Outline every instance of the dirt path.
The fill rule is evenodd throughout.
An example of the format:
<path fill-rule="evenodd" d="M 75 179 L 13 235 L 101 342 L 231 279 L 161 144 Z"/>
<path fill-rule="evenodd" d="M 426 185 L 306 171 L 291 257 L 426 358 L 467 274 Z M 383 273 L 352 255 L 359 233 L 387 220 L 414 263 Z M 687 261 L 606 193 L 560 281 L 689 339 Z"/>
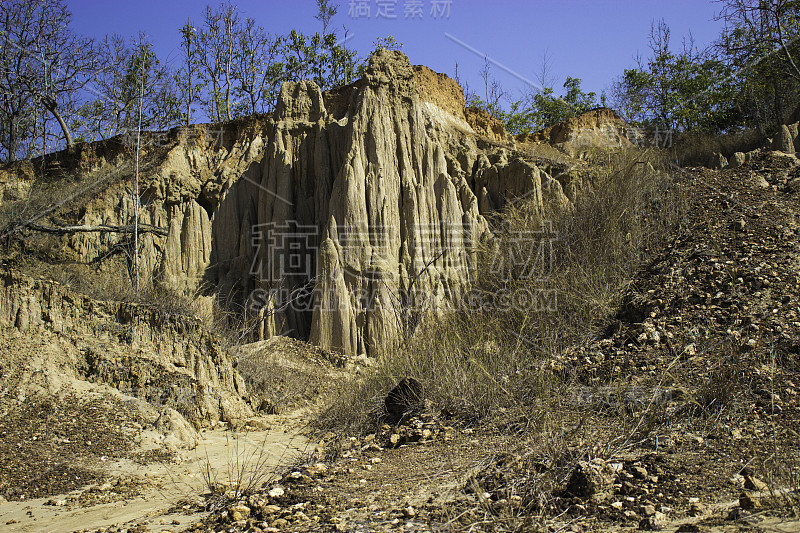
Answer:
<path fill-rule="evenodd" d="M 288 463 L 305 451 L 308 441 L 300 433 L 303 420 L 302 413 L 264 417 L 272 430 L 236 434 L 229 431 L 217 430 L 206 431 L 201 434 L 201 441 L 195 450 L 182 452 L 170 462 L 153 462 L 143 465 L 128 459 L 114 461 L 105 466 L 110 482 L 56 496 L 18 502 L 5 502 L 0 505 L 0 531 L 42 532 L 63 533 L 107 527 L 125 527 L 125 524 L 142 523 L 157 531 L 181 531 L 193 522 L 202 519 L 206 514 L 184 514 L 181 507 L 199 499 L 202 494 L 208 492 L 204 474 L 209 464 L 213 466 L 212 475 L 220 485 L 235 480 L 238 466 L 247 466 L 249 471 L 258 462 L 266 477 L 261 482 L 268 480 L 269 472 Z"/>

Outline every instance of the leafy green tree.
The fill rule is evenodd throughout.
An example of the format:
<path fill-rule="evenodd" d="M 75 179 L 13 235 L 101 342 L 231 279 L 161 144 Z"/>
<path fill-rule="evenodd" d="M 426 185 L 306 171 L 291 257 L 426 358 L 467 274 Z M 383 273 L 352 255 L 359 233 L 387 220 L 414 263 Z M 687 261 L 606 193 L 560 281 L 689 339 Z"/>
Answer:
<path fill-rule="evenodd" d="M 283 42 L 283 62 L 285 70 L 285 78 L 289 80 L 307 79 L 313 81 L 323 90 L 352 82 L 353 74 L 357 71 L 356 58 L 356 52 L 339 43 L 339 38 L 335 33 L 306 35 L 293 30 Z"/>
<path fill-rule="evenodd" d="M 729 65 L 697 50 L 690 40 L 684 42 L 683 50 L 676 52 L 670 48 L 670 31 L 664 21 L 651 24 L 650 40 L 651 56 L 645 61 L 639 61 L 639 68 L 627 69 L 615 83 L 612 90 L 612 99 L 618 112 L 630 123 L 648 128 L 669 129 L 685 131 L 696 129 L 715 132 L 730 129 L 739 117 L 734 108 L 736 90 Z"/>
<path fill-rule="evenodd" d="M 485 109 L 494 117 L 504 122 L 507 131 L 512 134 L 528 133 L 544 129 L 559 122 L 598 107 L 597 96 L 594 92 L 585 93 L 581 88 L 581 80 L 577 78 L 567 77 L 563 87 L 566 91 L 558 97 L 552 87 L 546 87 L 522 100 L 517 100 L 510 103 L 508 112 L 497 102 L 487 102 L 474 94 L 466 106 Z"/>
<path fill-rule="evenodd" d="M 784 123 L 793 108 L 797 106 L 800 81 L 800 2 L 793 0 L 720 0 L 722 7 L 719 17 L 726 25 L 716 43 L 716 48 L 737 76 L 740 100 L 738 106 L 749 121 L 763 131 Z"/>
<path fill-rule="evenodd" d="M 649 114 L 648 89 L 651 83 L 651 78 L 648 72 L 638 69 L 626 69 L 620 79 L 615 82 L 612 88 L 612 101 L 616 111 L 630 123 L 640 125 L 644 124 L 648 118 Z"/>

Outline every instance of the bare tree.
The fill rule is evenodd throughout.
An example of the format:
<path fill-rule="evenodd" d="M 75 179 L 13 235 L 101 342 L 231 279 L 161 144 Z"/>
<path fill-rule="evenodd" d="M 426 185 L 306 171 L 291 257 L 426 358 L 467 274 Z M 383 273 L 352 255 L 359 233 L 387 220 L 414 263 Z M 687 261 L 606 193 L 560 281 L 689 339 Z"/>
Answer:
<path fill-rule="evenodd" d="M 185 125 L 191 125 L 193 109 L 193 105 L 197 101 L 199 93 L 202 88 L 199 83 L 196 86 L 195 81 L 198 76 L 198 63 L 199 53 L 197 29 L 189 21 L 180 29 L 181 35 L 181 47 L 183 64 L 174 77 L 182 107 L 184 110 L 182 118 Z"/>
<path fill-rule="evenodd" d="M 256 24 L 255 20 L 247 18 L 243 27 L 239 28 L 236 34 L 236 47 L 234 51 L 232 70 L 232 77 L 237 83 L 234 89 L 234 94 L 242 99 L 248 114 L 254 114 L 264 110 L 264 100 L 270 100 L 269 96 L 276 92 L 282 79 L 282 65 L 277 61 L 279 54 L 280 38 L 269 35 L 262 26 Z"/>
<path fill-rule="evenodd" d="M 138 128 L 140 100 L 142 107 L 142 128 L 147 129 L 164 129 L 178 122 L 180 114 L 179 104 L 173 77 L 167 66 L 161 64 L 153 49 L 152 44 L 141 34 L 129 44 L 120 35 L 107 36 L 101 44 L 99 54 L 103 67 L 95 78 L 93 84 L 95 91 L 94 98 L 82 106 L 81 113 L 93 137 L 104 138 L 133 131 Z"/>
<path fill-rule="evenodd" d="M 70 31 L 71 14 L 61 0 L 4 0 L 0 5 L 0 17 L 3 29 L 0 33 L 2 48 L 0 52 L 0 93 L 2 97 L 0 108 L 5 125 L 3 141 L 10 161 L 16 159 L 18 154 L 20 134 L 25 135 L 23 125 L 36 119 L 37 109 L 42 108 L 56 120 L 67 148 L 72 148 L 73 142 L 65 110 L 72 111 L 77 94 L 90 80 L 97 66 L 94 41 L 77 36 Z M 45 129 L 40 134 L 46 136 L 49 132 Z"/>
<path fill-rule="evenodd" d="M 652 107 L 656 113 L 656 118 L 660 124 L 666 124 L 670 115 L 671 105 L 670 93 L 673 81 L 672 62 L 672 55 L 670 51 L 671 30 L 664 20 L 660 18 L 659 22 L 652 21 L 649 36 L 649 45 L 652 54 L 648 68 L 640 64 L 640 70 L 649 70 L 651 74 L 650 79 L 651 83 Z"/>
<path fill-rule="evenodd" d="M 26 130 L 25 123 L 31 119 L 32 96 L 26 89 L 20 75 L 31 58 L 19 44 L 14 41 L 13 29 L 13 22 L 18 14 L 13 12 L 4 2 L 0 7 L 4 27 L 9 29 L 0 34 L 2 45 L 0 49 L 0 72 L 2 78 L 0 82 L 0 111 L 3 117 L 0 121 L 3 137 L 2 141 L 7 154 L 7 160 L 12 161 L 17 160 L 20 141 L 20 137 L 24 135 Z"/>
<path fill-rule="evenodd" d="M 210 92 L 206 105 L 211 116 L 218 121 L 226 121 L 232 119 L 231 106 L 232 76 L 233 71 L 234 51 L 236 44 L 236 33 L 239 28 L 239 20 L 238 9 L 228 2 L 222 4 L 215 10 L 210 6 L 206 6 L 204 26 L 198 33 L 198 42 L 199 50 L 198 59 L 200 67 L 200 77 L 205 81 Z"/>
<path fill-rule="evenodd" d="M 553 59 L 549 52 L 546 48 L 542 54 L 542 58 L 536 80 L 540 86 L 537 90 L 541 92 L 547 87 L 553 87 L 557 81 L 555 76 L 552 75 L 553 65 Z"/>
<path fill-rule="evenodd" d="M 545 49 L 542 54 L 541 61 L 535 80 L 537 86 L 533 87 L 529 85 L 522 89 L 522 103 L 526 108 L 531 109 L 537 107 L 537 95 L 541 97 L 544 96 L 547 89 L 552 90 L 558 79 L 552 74 L 553 70 L 553 59 L 548 49 Z"/>
<path fill-rule="evenodd" d="M 499 83 L 491 74 L 491 67 L 488 57 L 484 57 L 484 64 L 479 73 L 484 82 L 485 96 L 485 100 L 487 108 L 490 112 L 497 112 L 500 108 L 500 100 L 507 96 L 507 94 L 502 88 Z"/>
<path fill-rule="evenodd" d="M 132 115 L 137 96 L 128 76 L 127 68 L 131 61 L 133 53 L 122 36 L 113 34 L 106 36 L 100 44 L 98 54 L 103 67 L 94 80 L 95 95 L 83 105 L 80 111 L 89 137 L 95 139 L 103 139 L 113 136 L 132 124 Z"/>

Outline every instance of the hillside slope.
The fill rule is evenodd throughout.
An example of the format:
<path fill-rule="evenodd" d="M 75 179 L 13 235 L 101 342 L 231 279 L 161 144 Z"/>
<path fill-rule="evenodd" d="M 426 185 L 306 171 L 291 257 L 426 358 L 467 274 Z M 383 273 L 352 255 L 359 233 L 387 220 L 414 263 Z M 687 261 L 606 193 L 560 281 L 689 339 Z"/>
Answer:
<path fill-rule="evenodd" d="M 442 531 L 798 531 L 800 453 L 800 268 L 800 197 L 797 190 L 800 162 L 793 156 L 765 150 L 752 153 L 743 167 L 717 171 L 701 168 L 675 169 L 673 177 L 686 194 L 688 214 L 665 249 L 652 250 L 652 260 L 637 272 L 612 320 L 588 341 L 556 356 L 549 366 L 566 379 L 551 401 L 519 406 L 478 427 L 465 426 L 441 413 L 427 412 L 398 427 L 384 426 L 374 434 L 329 441 L 315 459 L 328 457 L 325 468 L 310 463 L 280 481 L 290 497 L 273 498 L 265 491 L 237 504 L 250 510 L 248 516 L 219 512 L 191 531 L 270 529 L 300 531 Z"/>

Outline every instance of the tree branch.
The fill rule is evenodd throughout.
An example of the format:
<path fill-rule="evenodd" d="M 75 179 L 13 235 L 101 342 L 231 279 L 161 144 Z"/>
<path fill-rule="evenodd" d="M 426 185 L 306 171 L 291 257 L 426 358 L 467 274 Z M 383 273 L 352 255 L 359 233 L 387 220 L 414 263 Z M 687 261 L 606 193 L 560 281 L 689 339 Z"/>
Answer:
<path fill-rule="evenodd" d="M 22 225 L 26 228 L 31 230 L 49 234 L 60 235 L 75 233 L 90 233 L 94 232 L 101 233 L 111 233 L 132 234 L 135 230 L 134 224 L 120 226 L 100 225 L 75 225 L 53 226 L 47 226 L 32 222 Z M 138 225 L 139 233 L 152 233 L 163 236 L 167 236 L 169 231 L 165 228 L 141 223 Z"/>

